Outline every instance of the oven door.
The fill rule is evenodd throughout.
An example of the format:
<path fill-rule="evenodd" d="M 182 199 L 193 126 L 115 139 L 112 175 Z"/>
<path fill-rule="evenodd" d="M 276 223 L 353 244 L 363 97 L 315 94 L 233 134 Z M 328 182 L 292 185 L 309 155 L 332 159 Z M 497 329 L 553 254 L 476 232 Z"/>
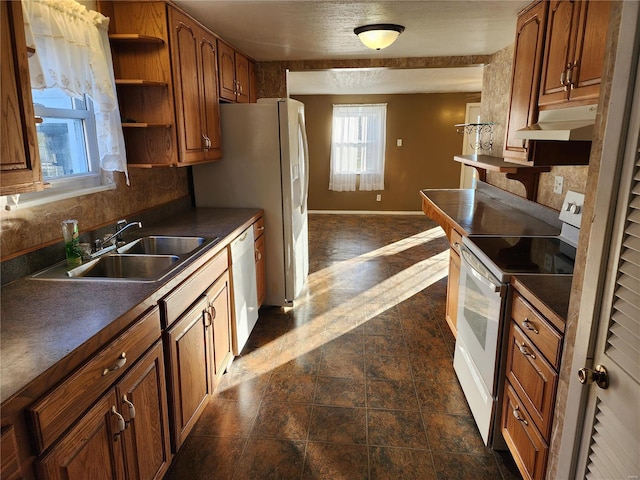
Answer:
<path fill-rule="evenodd" d="M 496 408 L 497 394 L 496 373 L 500 356 L 499 345 L 506 302 L 507 284 L 501 283 L 473 254 L 463 243 L 461 249 L 461 265 L 459 298 L 457 322 L 457 335 L 454 358 L 454 367 L 485 444 L 489 445 L 492 433 L 492 426 Z"/>

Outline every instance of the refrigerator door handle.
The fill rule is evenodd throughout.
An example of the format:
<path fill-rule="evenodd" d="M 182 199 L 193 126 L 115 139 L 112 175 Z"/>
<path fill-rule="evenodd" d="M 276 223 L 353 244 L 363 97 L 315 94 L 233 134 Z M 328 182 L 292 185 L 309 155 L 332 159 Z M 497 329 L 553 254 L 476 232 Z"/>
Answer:
<path fill-rule="evenodd" d="M 304 116 L 302 112 L 298 112 L 298 122 L 300 133 L 302 137 L 304 170 L 304 177 L 301 189 L 301 197 L 302 201 L 300 207 L 301 213 L 305 213 L 307 202 L 309 179 L 309 155 L 305 121 Z"/>

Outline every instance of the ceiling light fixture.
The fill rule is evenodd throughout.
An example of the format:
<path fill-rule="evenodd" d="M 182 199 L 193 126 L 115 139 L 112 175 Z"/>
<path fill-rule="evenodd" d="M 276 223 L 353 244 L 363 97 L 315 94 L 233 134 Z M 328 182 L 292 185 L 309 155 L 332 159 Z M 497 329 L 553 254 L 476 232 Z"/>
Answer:
<path fill-rule="evenodd" d="M 359 38 L 362 43 L 369 48 L 376 50 L 381 50 L 393 44 L 400 34 L 404 31 L 405 27 L 397 24 L 373 24 L 358 27 L 354 29 L 354 32 Z"/>

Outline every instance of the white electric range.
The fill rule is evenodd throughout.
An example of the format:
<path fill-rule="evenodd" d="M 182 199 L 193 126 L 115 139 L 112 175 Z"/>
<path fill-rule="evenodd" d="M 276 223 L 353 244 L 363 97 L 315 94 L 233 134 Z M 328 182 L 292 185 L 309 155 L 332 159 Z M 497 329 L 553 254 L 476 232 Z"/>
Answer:
<path fill-rule="evenodd" d="M 561 234 L 557 236 L 496 236 L 482 236 L 472 235 L 464 237 L 460 248 L 461 264 L 457 322 L 457 335 L 454 358 L 454 368 L 485 444 L 495 449 L 506 449 L 499 427 L 501 398 L 504 381 L 504 366 L 508 320 L 510 280 L 511 275 L 572 275 L 576 252 L 584 195 L 574 192 L 568 192 L 559 218 L 563 222 Z"/>

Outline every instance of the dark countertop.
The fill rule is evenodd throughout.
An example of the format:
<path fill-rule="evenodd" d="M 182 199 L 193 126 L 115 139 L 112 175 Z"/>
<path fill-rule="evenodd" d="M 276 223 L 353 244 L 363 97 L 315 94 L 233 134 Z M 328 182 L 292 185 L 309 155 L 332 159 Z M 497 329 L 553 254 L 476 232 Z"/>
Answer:
<path fill-rule="evenodd" d="M 506 192 L 498 192 L 496 188 L 485 186 L 479 189 L 422 190 L 421 194 L 454 223 L 462 229 L 461 233 L 469 235 L 508 235 L 512 236 L 529 235 L 558 235 L 560 231 L 560 226 L 557 222 L 558 213 L 541 205 L 526 200 Z"/>
<path fill-rule="evenodd" d="M 563 332 L 568 313 L 571 288 L 573 275 L 517 275 L 511 278 L 511 284 L 526 297 L 528 301 L 549 319 L 553 323 Z"/>
<path fill-rule="evenodd" d="M 87 280 L 35 280 L 28 277 L 3 286 L 0 301 L 2 320 L 0 327 L 0 401 L 4 402 L 37 378 L 48 384 L 81 363 L 153 305 L 209 258 L 221 250 L 256 219 L 261 209 L 234 209 L 198 208 L 177 214 L 135 232 L 135 238 L 148 235 L 183 235 L 209 237 L 219 236 L 220 241 L 200 250 L 167 276 L 156 282 L 127 282 Z"/>

